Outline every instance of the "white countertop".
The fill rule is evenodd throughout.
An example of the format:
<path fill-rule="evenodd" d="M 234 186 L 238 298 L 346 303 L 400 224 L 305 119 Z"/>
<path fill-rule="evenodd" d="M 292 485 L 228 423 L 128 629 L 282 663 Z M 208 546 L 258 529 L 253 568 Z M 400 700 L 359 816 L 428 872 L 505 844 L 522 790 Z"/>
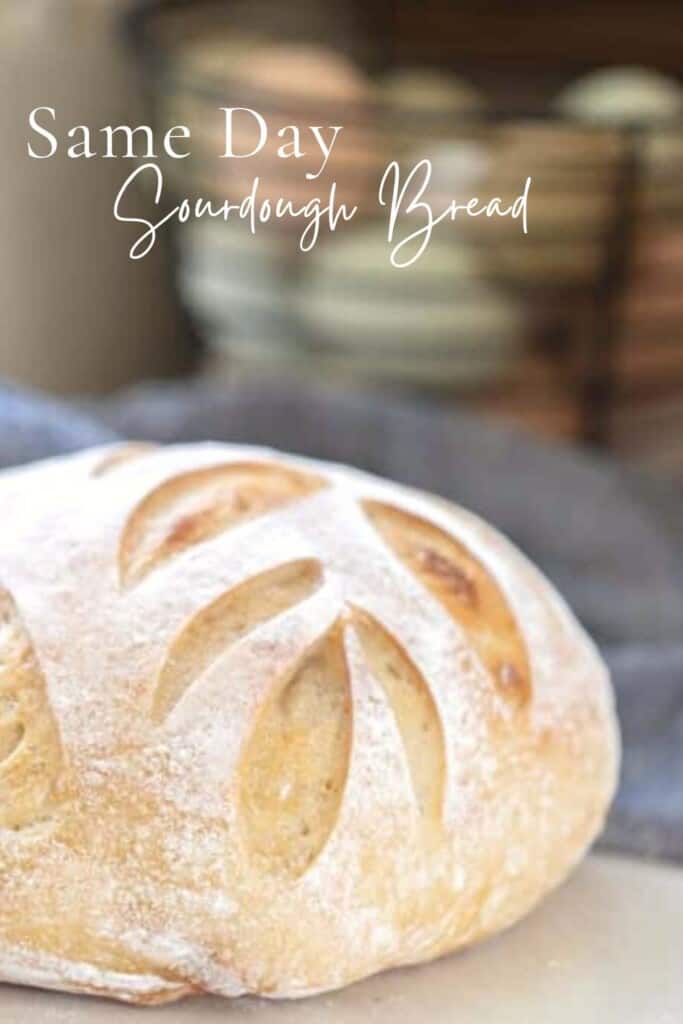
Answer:
<path fill-rule="evenodd" d="M 211 1024 L 222 1021 L 238 1024 L 450 1024 L 683 1024 L 683 870 L 602 854 L 590 857 L 574 876 L 529 917 L 507 933 L 465 952 L 423 967 L 389 972 L 335 994 L 302 1001 L 274 1003 L 251 999 L 232 1001 L 206 998 L 153 1009 L 132 1008 L 93 999 L 0 986 L 0 1021 L 4 1024 L 139 1024 Z"/>

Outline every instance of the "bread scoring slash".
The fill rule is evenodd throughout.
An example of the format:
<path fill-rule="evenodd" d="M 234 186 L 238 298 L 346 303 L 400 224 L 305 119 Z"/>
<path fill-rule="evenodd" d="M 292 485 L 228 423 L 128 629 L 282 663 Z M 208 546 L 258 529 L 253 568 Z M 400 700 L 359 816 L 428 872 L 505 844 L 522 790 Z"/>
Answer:
<path fill-rule="evenodd" d="M 147 1004 L 203 992 L 297 997 L 342 986 L 382 969 L 432 959 L 485 937 L 517 921 L 568 874 L 600 830 L 617 781 L 619 741 L 608 676 L 596 649 L 548 581 L 501 535 L 464 509 L 357 471 L 255 448 L 208 444 L 160 448 L 136 445 L 94 450 L 0 475 L 4 527 L 0 541 L 0 979 Z"/>

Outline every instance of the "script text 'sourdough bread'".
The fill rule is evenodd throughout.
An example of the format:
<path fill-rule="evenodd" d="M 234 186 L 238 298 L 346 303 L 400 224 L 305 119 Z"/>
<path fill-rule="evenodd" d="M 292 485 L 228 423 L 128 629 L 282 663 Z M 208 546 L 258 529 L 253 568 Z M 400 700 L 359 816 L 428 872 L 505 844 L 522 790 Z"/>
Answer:
<path fill-rule="evenodd" d="M 93 993 L 139 1002 L 159 1002 L 202 991 L 292 997 L 338 987 L 385 968 L 432 958 L 493 933 L 517 920 L 568 873 L 600 829 L 616 781 L 618 741 L 608 677 L 594 647 L 551 586 L 506 539 L 464 510 L 347 468 L 287 457 L 266 450 L 210 444 L 162 449 L 133 446 L 92 451 L 0 475 L 0 979 L 12 982 Z"/>

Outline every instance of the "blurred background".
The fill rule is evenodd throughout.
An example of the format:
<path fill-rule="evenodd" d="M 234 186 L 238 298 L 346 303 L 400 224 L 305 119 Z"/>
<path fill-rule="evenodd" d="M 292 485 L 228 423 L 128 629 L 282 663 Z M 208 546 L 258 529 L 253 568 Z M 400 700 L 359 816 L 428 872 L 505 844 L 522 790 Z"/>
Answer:
<path fill-rule="evenodd" d="M 481 417 L 520 424 L 539 435 L 601 449 L 668 480 L 683 481 L 683 16 L 680 0 L 571 0 L 559 5 L 393 0 L 303 0 L 299 2 L 118 2 L 114 0 L 3 0 L 0 10 L 0 96 L 3 124 L 0 263 L 0 376 L 60 395 L 99 396 L 144 379 L 193 376 L 232 386 L 241 379 L 321 379 L 345 388 L 417 394 L 436 406 L 471 408 Z M 165 164 L 168 203 L 175 196 L 241 197 L 258 173 L 264 196 L 289 195 L 303 202 L 337 180 L 340 199 L 359 206 L 358 217 L 304 254 L 297 251 L 300 223 L 266 224 L 253 238 L 238 221 L 190 223 L 165 236 L 146 259 L 129 261 L 130 232 L 112 219 L 113 198 L 132 168 L 123 160 L 67 160 L 63 150 L 49 162 L 26 157 L 27 115 L 37 105 L 55 106 L 62 133 L 72 126 L 152 123 L 161 130 L 182 122 L 193 128 L 192 158 Z M 424 156 L 434 163 L 430 197 L 437 209 L 451 199 L 498 195 L 510 203 L 531 175 L 528 237 L 510 219 L 459 219 L 440 225 L 426 255 L 406 271 L 390 267 L 385 221 L 376 199 L 381 172 L 391 158 L 408 168 Z M 277 160 L 270 144 L 253 160 L 220 161 L 220 106 L 253 106 L 272 124 L 343 124 L 344 130 L 323 178 L 308 183 L 298 162 Z M 143 217 L 152 210 L 151 198 L 140 188 L 128 200 Z"/>

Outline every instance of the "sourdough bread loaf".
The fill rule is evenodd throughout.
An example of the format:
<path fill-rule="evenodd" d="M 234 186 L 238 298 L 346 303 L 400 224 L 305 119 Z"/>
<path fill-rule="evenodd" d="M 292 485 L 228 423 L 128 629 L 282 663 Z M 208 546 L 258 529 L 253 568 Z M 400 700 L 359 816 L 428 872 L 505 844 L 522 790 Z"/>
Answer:
<path fill-rule="evenodd" d="M 152 449 L 139 445 L 96 450 L 0 475 L 0 979 L 151 1004 L 199 992 L 295 997 L 341 986 L 385 968 L 434 958 L 496 932 L 520 918 L 574 866 L 600 828 L 615 785 L 619 747 L 608 677 L 595 648 L 549 583 L 506 539 L 463 509 L 344 467 L 317 463 L 261 449 L 211 444 Z"/>

